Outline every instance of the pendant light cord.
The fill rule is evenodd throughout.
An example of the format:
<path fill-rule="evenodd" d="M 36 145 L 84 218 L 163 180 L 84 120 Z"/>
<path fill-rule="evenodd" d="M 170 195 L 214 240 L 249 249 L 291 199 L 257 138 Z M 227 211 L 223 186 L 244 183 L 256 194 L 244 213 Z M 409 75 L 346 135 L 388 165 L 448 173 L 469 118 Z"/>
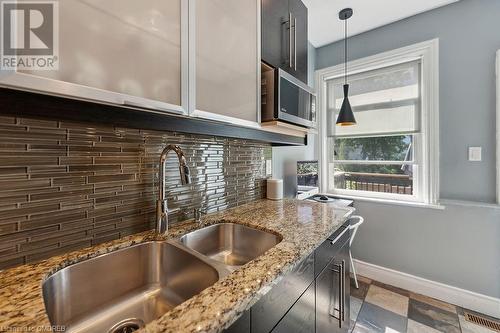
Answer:
<path fill-rule="evenodd" d="M 347 71 L 348 54 L 347 45 L 347 19 L 345 19 L 345 36 L 344 43 L 345 41 L 344 50 L 345 70 L 345 84 L 347 84 L 347 76 L 348 78 Z"/>

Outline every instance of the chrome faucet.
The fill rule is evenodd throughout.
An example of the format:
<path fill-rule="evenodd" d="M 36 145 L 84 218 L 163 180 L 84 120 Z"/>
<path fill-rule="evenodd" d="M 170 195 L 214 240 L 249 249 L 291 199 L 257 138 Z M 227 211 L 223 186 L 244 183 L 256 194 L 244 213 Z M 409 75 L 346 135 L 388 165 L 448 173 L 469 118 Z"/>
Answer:
<path fill-rule="evenodd" d="M 201 208 L 195 208 L 194 211 L 194 219 L 197 224 L 202 225 L 203 225 L 202 216 L 207 213 L 201 209 L 203 208 L 199 207 Z"/>
<path fill-rule="evenodd" d="M 159 191 L 156 210 L 156 232 L 162 235 L 166 235 L 168 231 L 168 215 L 169 211 L 167 203 L 165 188 L 165 168 L 167 156 L 170 151 L 174 151 L 177 155 L 179 162 L 179 169 L 182 185 L 191 184 L 190 172 L 186 163 L 186 159 L 183 152 L 179 146 L 175 145 L 167 145 L 162 152 L 160 156 L 159 169 Z"/>

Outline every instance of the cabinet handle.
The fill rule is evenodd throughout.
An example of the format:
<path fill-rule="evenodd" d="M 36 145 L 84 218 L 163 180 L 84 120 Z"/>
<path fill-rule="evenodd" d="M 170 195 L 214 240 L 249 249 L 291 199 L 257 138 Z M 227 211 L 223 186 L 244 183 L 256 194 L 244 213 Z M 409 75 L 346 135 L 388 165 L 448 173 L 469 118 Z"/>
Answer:
<path fill-rule="evenodd" d="M 297 18 L 294 18 L 294 69 L 297 70 L 297 47 L 296 49 L 297 43 Z"/>
<path fill-rule="evenodd" d="M 340 282 L 341 280 L 341 285 L 340 294 L 341 292 L 340 307 L 341 311 L 340 314 L 341 318 L 341 322 L 345 322 L 345 288 L 346 290 L 345 281 L 345 260 L 342 260 L 342 262 L 340 266 L 341 270 L 341 275 Z"/>
<path fill-rule="evenodd" d="M 335 239 L 330 242 L 331 245 L 334 245 L 348 230 L 349 232 L 349 227 L 348 227 L 344 229 Z"/>
<path fill-rule="evenodd" d="M 335 269 L 331 268 L 330 270 L 335 273 L 338 273 L 338 280 L 339 282 L 338 289 L 341 296 L 339 298 L 339 306 L 338 310 L 334 305 L 334 312 L 336 311 L 340 312 L 338 317 L 334 314 L 330 313 L 330 308 L 328 311 L 330 316 L 338 320 L 339 322 L 339 328 L 342 328 L 343 314 L 343 303 L 342 299 L 343 295 L 342 291 L 343 287 L 343 281 L 342 276 L 343 268 L 343 264 L 337 265 L 333 265 L 339 269 Z M 332 299 L 332 295 L 330 292 L 330 302 Z M 332 286 L 333 291 L 336 287 L 332 285 Z"/>
<path fill-rule="evenodd" d="M 293 13 L 289 12 L 289 22 L 288 20 L 289 26 L 289 67 L 292 68 L 293 68 L 292 61 L 292 14 Z"/>

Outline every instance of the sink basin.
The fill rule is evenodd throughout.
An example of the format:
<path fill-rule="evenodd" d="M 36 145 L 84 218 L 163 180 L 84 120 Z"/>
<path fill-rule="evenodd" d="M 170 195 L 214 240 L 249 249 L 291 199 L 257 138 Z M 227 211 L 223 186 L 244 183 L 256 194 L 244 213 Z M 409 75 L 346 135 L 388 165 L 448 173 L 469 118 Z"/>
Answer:
<path fill-rule="evenodd" d="M 46 310 L 52 325 L 66 325 L 66 332 L 104 333 L 131 332 L 140 328 L 145 324 L 157 318 L 177 305 L 199 293 L 219 280 L 219 274 L 216 269 L 195 255 L 176 245 L 165 242 L 148 242 L 136 245 L 75 264 L 61 270 L 50 276 L 43 284 L 43 293 Z"/>
<path fill-rule="evenodd" d="M 185 246 L 210 258 L 229 266 L 238 266 L 243 265 L 261 255 L 281 241 L 281 237 L 274 234 L 245 226 L 231 223 L 221 223 L 202 228 L 185 235 L 180 238 L 180 242 Z"/>

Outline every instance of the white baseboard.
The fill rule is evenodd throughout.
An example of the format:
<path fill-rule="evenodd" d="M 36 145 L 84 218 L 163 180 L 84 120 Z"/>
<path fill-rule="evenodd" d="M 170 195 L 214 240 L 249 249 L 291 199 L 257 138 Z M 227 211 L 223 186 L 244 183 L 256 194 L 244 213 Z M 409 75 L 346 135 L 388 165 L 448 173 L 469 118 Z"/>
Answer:
<path fill-rule="evenodd" d="M 494 317 L 500 318 L 500 299 L 462 289 L 448 285 L 401 272 L 379 266 L 354 259 L 354 263 L 357 274 L 387 284 L 431 297 L 468 309 Z"/>

